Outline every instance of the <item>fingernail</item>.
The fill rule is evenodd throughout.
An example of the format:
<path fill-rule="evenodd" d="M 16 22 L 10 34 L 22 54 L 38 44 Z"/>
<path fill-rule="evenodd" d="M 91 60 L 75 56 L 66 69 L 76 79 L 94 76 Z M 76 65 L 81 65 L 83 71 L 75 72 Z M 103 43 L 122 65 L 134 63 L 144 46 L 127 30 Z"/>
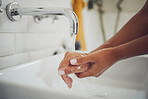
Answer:
<path fill-rule="evenodd" d="M 61 70 L 59 70 L 58 73 L 60 75 L 64 75 L 65 73 L 65 71 Z"/>
<path fill-rule="evenodd" d="M 71 59 L 70 62 L 72 64 L 76 64 L 77 62 L 77 60 L 75 59 Z"/>

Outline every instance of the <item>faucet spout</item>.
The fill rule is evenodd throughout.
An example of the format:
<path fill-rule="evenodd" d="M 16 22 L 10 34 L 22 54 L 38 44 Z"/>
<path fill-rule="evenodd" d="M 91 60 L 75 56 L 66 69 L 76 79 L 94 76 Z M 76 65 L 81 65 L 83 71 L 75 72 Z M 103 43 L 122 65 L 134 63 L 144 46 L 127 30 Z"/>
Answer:
<path fill-rule="evenodd" d="M 22 16 L 23 15 L 33 15 L 31 16 L 40 15 L 38 16 L 45 15 L 65 15 L 68 19 L 70 23 L 70 32 L 71 34 L 75 34 L 75 36 L 78 32 L 78 19 L 75 13 L 71 9 L 59 8 L 41 8 L 43 7 L 35 8 L 21 8 L 18 4 L 17 2 L 13 2 L 13 3 L 8 4 L 6 8 L 6 12 L 8 17 L 11 21 L 15 21 L 20 20 L 20 19 Z"/>

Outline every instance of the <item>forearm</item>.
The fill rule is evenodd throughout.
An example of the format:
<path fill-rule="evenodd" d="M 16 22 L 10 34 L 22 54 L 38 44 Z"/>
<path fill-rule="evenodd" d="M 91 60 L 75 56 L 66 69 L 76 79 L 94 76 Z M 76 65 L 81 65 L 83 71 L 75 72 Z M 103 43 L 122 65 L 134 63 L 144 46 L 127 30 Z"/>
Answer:
<path fill-rule="evenodd" d="M 148 41 L 148 35 L 146 35 L 144 36 L 139 38 L 124 44 L 114 47 L 112 49 L 114 53 L 118 59 L 116 60 L 120 60 L 128 58 L 135 56 L 141 55 L 148 54 L 148 45 L 147 47 Z"/>
<path fill-rule="evenodd" d="M 145 5 L 131 20 L 127 22 L 121 30 L 114 36 L 105 43 L 101 45 L 101 46 L 91 52 L 94 52 L 101 49 L 105 48 L 114 47 L 128 42 L 143 36 L 147 34 L 148 34 L 148 28 L 147 30 L 148 22 L 148 0 Z"/>

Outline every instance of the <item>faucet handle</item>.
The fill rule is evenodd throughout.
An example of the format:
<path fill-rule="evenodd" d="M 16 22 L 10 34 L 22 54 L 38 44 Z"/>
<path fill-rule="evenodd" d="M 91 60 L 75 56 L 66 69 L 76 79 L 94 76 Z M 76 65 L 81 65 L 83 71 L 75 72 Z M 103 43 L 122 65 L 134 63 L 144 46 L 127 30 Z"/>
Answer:
<path fill-rule="evenodd" d="M 0 0 L 0 13 L 4 12 L 3 11 L 1 8 L 2 4 L 2 0 Z"/>

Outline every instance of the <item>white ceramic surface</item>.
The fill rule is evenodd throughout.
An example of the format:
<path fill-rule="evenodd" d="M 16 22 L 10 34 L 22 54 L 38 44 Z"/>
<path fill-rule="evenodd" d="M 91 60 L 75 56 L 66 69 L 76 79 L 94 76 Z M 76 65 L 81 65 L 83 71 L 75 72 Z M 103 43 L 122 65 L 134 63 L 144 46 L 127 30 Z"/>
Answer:
<path fill-rule="evenodd" d="M 1 70 L 0 73 L 0 99 L 76 99 L 74 98 L 81 99 L 88 99 L 86 98 L 93 99 L 147 99 L 148 79 L 148 58 L 138 57 L 132 58 L 122 61 L 119 62 L 114 65 L 98 78 L 91 77 L 89 78 L 80 79 L 75 76 L 76 75 L 70 75 L 73 79 L 73 87 L 70 89 L 68 88 L 61 78 L 57 73 L 57 69 L 59 65 L 60 62 L 64 56 L 64 54 L 60 54 L 55 56 L 40 60 L 25 64 Z"/>

